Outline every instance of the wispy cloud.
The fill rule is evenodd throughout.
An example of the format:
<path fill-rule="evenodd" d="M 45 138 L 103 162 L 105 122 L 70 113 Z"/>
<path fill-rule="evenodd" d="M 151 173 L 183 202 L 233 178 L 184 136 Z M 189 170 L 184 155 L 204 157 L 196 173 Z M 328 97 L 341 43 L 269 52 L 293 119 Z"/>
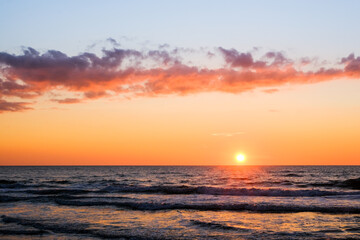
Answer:
<path fill-rule="evenodd" d="M 81 99 L 75 98 L 67 98 L 63 99 L 54 99 L 51 101 L 57 102 L 63 104 L 71 104 L 78 103 L 82 100 Z"/>
<path fill-rule="evenodd" d="M 277 91 L 276 87 L 286 84 L 305 84 L 329 80 L 342 77 L 354 78 L 360 76 L 360 58 L 352 54 L 341 59 L 334 68 L 319 67 L 317 63 L 315 70 L 305 71 L 296 67 L 295 60 L 287 58 L 283 52 L 268 52 L 257 58 L 250 52 L 240 52 L 234 49 L 215 48 L 209 56 L 209 51 L 201 50 L 204 58 L 212 59 L 216 58 L 219 63 L 217 67 L 191 64 L 181 57 L 182 52 L 189 54 L 196 51 L 180 48 L 160 47 L 150 50 L 140 50 L 121 48 L 116 40 L 109 38 L 108 42 L 114 45 L 112 49 L 103 49 L 101 57 L 88 51 L 75 56 L 69 56 L 57 50 L 49 50 L 42 54 L 33 48 L 25 48 L 22 54 L 16 55 L 0 51 L 0 97 L 3 111 L 17 111 L 31 109 L 28 103 L 21 100 L 39 97 L 55 89 L 61 88 L 67 92 L 80 94 L 81 98 L 77 99 L 70 99 L 54 100 L 60 103 L 75 103 L 87 100 L 108 97 L 108 92 L 127 97 L 140 97 L 166 95 L 183 95 L 202 92 L 225 92 L 238 93 L 258 88 L 269 88 L 264 92 L 273 93 Z M 13 102 L 12 98 L 19 98 L 20 102 Z M 307 60 L 306 65 L 311 65 L 311 60 Z M 311 59 L 306 56 L 298 60 Z"/>
<path fill-rule="evenodd" d="M 272 93 L 278 92 L 279 90 L 275 88 L 270 88 L 272 89 L 267 89 L 263 90 L 263 92 L 271 94 Z"/>
<path fill-rule="evenodd" d="M 0 113 L 2 112 L 9 111 L 13 112 L 22 111 L 30 109 L 33 109 L 30 107 L 28 107 L 29 103 L 23 102 L 9 102 L 0 99 Z"/>

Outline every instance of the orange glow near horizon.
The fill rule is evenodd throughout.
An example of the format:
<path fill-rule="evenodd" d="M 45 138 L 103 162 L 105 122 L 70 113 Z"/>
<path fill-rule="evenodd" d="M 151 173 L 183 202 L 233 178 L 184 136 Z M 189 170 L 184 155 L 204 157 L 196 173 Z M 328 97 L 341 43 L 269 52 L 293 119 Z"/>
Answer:
<path fill-rule="evenodd" d="M 92 102 L 68 105 L 62 105 L 64 109 L 53 109 L 47 102 L 39 103 L 35 110 L 0 115 L 1 132 L 0 145 L 0 165 L 234 165 L 234 153 L 243 148 L 251 158 L 251 162 L 245 161 L 243 165 L 360 165 L 360 129 L 359 125 L 360 113 L 360 97 L 354 90 L 360 88 L 360 83 L 335 81 L 315 85 L 297 86 L 292 89 L 285 88 L 275 93 L 251 92 L 240 94 L 208 93 L 191 95 L 153 98 L 141 98 L 117 101 L 97 100 Z M 347 96 L 331 91 L 342 87 Z"/>

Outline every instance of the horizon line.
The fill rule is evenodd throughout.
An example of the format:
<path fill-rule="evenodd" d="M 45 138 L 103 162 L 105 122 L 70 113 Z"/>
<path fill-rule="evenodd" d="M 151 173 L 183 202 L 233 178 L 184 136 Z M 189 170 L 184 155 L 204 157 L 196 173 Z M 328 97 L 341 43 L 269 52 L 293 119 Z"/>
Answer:
<path fill-rule="evenodd" d="M 0 167 L 112 167 L 110 166 L 117 167 L 162 167 L 160 166 L 167 167 L 207 167 L 226 166 L 230 166 L 239 167 L 243 166 L 246 167 L 267 166 L 360 166 L 360 164 L 350 164 L 342 165 L 338 164 L 320 165 L 316 164 L 312 165 L 306 164 L 303 165 L 299 164 L 276 164 L 272 165 L 268 164 L 264 165 L 257 165 L 235 164 L 231 165 L 230 164 L 226 165 L 0 165 Z"/>

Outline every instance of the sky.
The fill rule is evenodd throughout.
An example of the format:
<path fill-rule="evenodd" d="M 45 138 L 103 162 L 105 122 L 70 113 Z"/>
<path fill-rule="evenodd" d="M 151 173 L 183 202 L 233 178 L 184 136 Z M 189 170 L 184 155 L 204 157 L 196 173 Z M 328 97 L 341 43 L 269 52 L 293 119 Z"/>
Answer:
<path fill-rule="evenodd" d="M 242 153 L 245 157 L 244 165 L 360 165 L 360 34 L 358 30 L 360 1 L 210 1 L 65 1 L 35 1 L 0 0 L 0 165 L 237 165 L 236 156 Z"/>

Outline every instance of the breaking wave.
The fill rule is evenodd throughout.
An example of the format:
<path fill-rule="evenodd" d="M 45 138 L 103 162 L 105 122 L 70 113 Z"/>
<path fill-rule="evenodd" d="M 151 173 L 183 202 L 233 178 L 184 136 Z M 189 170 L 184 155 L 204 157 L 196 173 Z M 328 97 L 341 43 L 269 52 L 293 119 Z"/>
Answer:
<path fill-rule="evenodd" d="M 36 228 L 33 230 L 4 230 L 0 231 L 0 234 L 15 235 L 39 235 L 55 233 L 76 234 L 85 235 L 105 239 L 137 239 L 141 240 L 150 239 L 167 239 L 163 237 L 159 238 L 151 236 L 144 236 L 133 234 L 126 232 L 122 233 L 121 229 L 115 232 L 113 231 L 100 230 L 95 228 L 91 228 L 91 225 L 86 223 L 76 223 L 72 222 L 64 223 L 44 222 L 43 220 L 29 219 L 15 217 L 11 217 L 3 215 L 2 214 L 1 219 L 5 224 L 11 223 L 15 223 L 22 226 Z"/>
<path fill-rule="evenodd" d="M 197 194 L 220 195 L 243 196 L 265 196 L 286 197 L 290 197 L 294 196 L 299 197 L 314 197 L 323 196 L 346 195 L 360 195 L 360 192 L 355 191 L 353 192 L 329 191 L 323 190 L 294 190 L 278 189 L 270 188 L 272 189 L 249 188 L 232 188 L 210 187 L 200 187 L 178 186 L 140 186 L 114 185 L 103 188 L 99 192 L 108 192 L 131 193 L 149 193 L 172 194 Z"/>
<path fill-rule="evenodd" d="M 190 220 L 190 223 L 193 225 L 198 226 L 204 228 L 216 229 L 225 230 L 243 231 L 249 231 L 248 229 L 235 227 L 220 223 L 216 222 L 208 222 L 197 220 Z"/>
<path fill-rule="evenodd" d="M 166 203 L 144 202 L 123 201 L 119 202 L 109 201 L 79 201 L 56 199 L 55 202 L 60 205 L 77 206 L 115 206 L 115 207 L 133 210 L 146 210 L 150 211 L 167 210 L 188 210 L 211 211 L 245 211 L 263 213 L 286 213 L 309 212 L 340 214 L 348 213 L 355 214 L 360 214 L 360 208 L 355 207 L 333 206 L 330 207 L 314 206 L 286 205 L 257 204 L 250 204 L 246 203 L 236 204 L 207 203 L 197 204 L 175 203 Z"/>
<path fill-rule="evenodd" d="M 331 181 L 322 183 L 314 183 L 310 184 L 311 186 L 320 187 L 334 187 L 351 189 L 360 190 L 360 178 L 355 178 L 353 179 L 348 179 L 344 181 L 340 181 L 336 180 Z"/>

